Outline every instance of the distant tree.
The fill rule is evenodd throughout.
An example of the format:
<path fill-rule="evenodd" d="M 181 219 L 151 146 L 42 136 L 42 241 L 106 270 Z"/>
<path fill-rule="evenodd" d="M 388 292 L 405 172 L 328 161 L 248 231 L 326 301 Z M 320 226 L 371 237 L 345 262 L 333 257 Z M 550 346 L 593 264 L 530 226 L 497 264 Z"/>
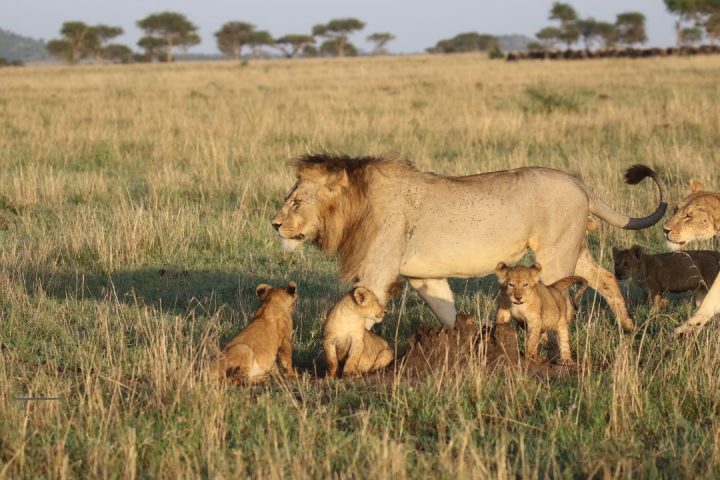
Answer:
<path fill-rule="evenodd" d="M 557 27 L 545 27 L 536 33 L 537 39 L 543 44 L 545 49 L 554 49 L 558 41 L 560 41 L 563 33 L 561 29 Z"/>
<path fill-rule="evenodd" d="M 579 32 L 579 34 L 583 41 L 583 43 L 586 49 L 591 49 L 596 40 L 600 37 L 598 26 L 598 22 L 594 18 L 590 17 L 589 18 L 583 19 L 577 21 L 577 25 Z"/>
<path fill-rule="evenodd" d="M 248 44 L 252 50 L 252 54 L 253 58 L 258 58 L 262 56 L 262 46 L 271 46 L 275 44 L 275 41 L 271 35 L 268 31 L 253 31 L 249 36 L 248 40 Z"/>
<path fill-rule="evenodd" d="M 595 27 L 597 31 L 598 37 L 602 42 L 603 48 L 611 48 L 616 46 L 618 42 L 619 37 L 619 33 L 617 28 L 614 24 L 607 22 L 597 22 Z"/>
<path fill-rule="evenodd" d="M 302 56 L 310 58 L 319 56 L 320 53 L 317 47 L 313 44 L 308 44 L 303 47 L 302 52 Z"/>
<path fill-rule="evenodd" d="M 88 43 L 89 37 L 90 27 L 83 22 L 73 21 L 63 23 L 60 31 L 62 38 L 49 41 L 46 46 L 49 53 L 54 56 L 62 59 L 71 64 L 76 64 L 80 59 L 85 57 L 90 50 Z"/>
<path fill-rule="evenodd" d="M 275 42 L 278 47 L 287 58 L 293 58 L 307 46 L 314 44 L 314 38 L 312 35 L 300 34 L 288 34 L 276 39 Z"/>
<path fill-rule="evenodd" d="M 388 32 L 377 32 L 379 33 L 374 33 L 365 38 L 366 40 L 375 44 L 373 51 L 374 54 L 386 54 L 387 52 L 386 47 L 385 49 L 386 44 L 395 39 L 396 37 L 392 34 Z"/>
<path fill-rule="evenodd" d="M 173 48 L 180 48 L 185 51 L 191 46 L 200 43 L 200 38 L 197 34 L 197 27 L 186 18 L 183 14 L 167 11 L 162 13 L 152 14 L 137 22 L 138 27 L 145 31 L 146 35 L 162 39 L 165 44 L 165 54 L 167 62 L 171 62 L 174 60 L 173 53 Z"/>
<path fill-rule="evenodd" d="M 161 59 L 161 54 L 165 50 L 166 46 L 166 42 L 161 38 L 156 37 L 152 36 L 145 36 L 140 39 L 137 43 L 139 47 L 145 50 L 145 55 L 146 59 L 150 62 Z"/>
<path fill-rule="evenodd" d="M 559 20 L 562 26 L 567 23 L 576 21 L 578 18 L 577 14 L 575 10 L 571 5 L 564 3 L 558 2 L 554 2 L 551 9 L 549 18 L 552 20 Z"/>
<path fill-rule="evenodd" d="M 249 23 L 237 21 L 226 22 L 215 34 L 218 50 L 226 56 L 234 60 L 238 60 L 242 53 L 242 47 L 248 44 L 251 34 L 255 27 Z"/>
<path fill-rule="evenodd" d="M 365 26 L 365 23 L 355 18 L 343 18 L 332 20 L 326 24 L 319 24 L 314 26 L 312 32 L 313 36 L 320 36 L 325 38 L 330 41 L 335 45 L 336 55 L 340 57 L 344 56 L 346 51 L 345 47 L 348 42 L 349 35 L 356 31 L 362 30 Z"/>
<path fill-rule="evenodd" d="M 117 44 L 111 44 L 103 47 L 103 59 L 108 60 L 115 63 L 130 63 L 133 57 L 133 53 L 131 49 L 125 45 Z"/>
<path fill-rule="evenodd" d="M 114 38 L 120 35 L 124 32 L 122 28 L 100 24 L 89 28 L 87 35 L 86 42 L 88 53 L 94 54 L 96 61 L 102 61 L 105 57 L 104 53 L 109 41 Z"/>
<path fill-rule="evenodd" d="M 641 44 L 647 42 L 647 36 L 645 30 L 645 16 L 639 12 L 625 12 L 617 15 L 616 26 L 618 33 L 618 38 L 619 42 L 630 46 L 637 44 Z"/>
<path fill-rule="evenodd" d="M 338 56 L 338 43 L 337 39 L 328 39 L 321 44 L 318 51 L 319 55 L 323 56 L 330 57 Z M 341 56 L 357 56 L 358 52 L 357 48 L 349 41 L 345 41 L 343 51 Z"/>
<path fill-rule="evenodd" d="M 719 11 L 709 16 L 704 25 L 708 36 L 711 42 L 720 42 L 720 9 Z"/>
<path fill-rule="evenodd" d="M 681 46 L 682 42 L 682 23 L 693 20 L 697 21 L 700 11 L 700 5 L 704 0 L 664 0 L 667 9 L 672 13 L 678 16 L 675 24 L 676 42 L 676 46 Z"/>
<path fill-rule="evenodd" d="M 693 45 L 697 44 L 702 40 L 703 36 L 703 30 L 699 27 L 691 27 L 682 29 L 681 34 L 681 40 L 684 45 Z"/>
<path fill-rule="evenodd" d="M 527 44 L 527 50 L 530 51 L 541 51 L 545 50 L 545 45 L 539 42 L 534 41 Z"/>
<path fill-rule="evenodd" d="M 438 41 L 435 47 L 428 49 L 429 53 L 447 53 L 484 52 L 489 52 L 500 47 L 497 37 L 487 34 L 480 34 L 476 32 L 465 32 L 457 35 L 450 39 L 445 39 Z"/>

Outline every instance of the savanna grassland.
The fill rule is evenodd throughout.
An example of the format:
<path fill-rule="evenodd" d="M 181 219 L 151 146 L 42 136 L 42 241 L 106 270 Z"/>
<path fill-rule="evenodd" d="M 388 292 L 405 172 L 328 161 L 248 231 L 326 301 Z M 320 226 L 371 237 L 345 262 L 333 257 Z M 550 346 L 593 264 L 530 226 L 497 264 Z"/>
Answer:
<path fill-rule="evenodd" d="M 357 478 L 720 477 L 720 355 L 717 323 L 687 341 L 673 339 L 672 330 L 691 312 L 690 295 L 675 295 L 672 307 L 654 310 L 643 304 L 637 287 L 623 286 L 639 329 L 623 335 L 603 301 L 588 291 L 573 328 L 572 346 L 580 365 L 576 374 L 549 380 L 516 369 L 490 375 L 482 365 L 413 382 L 400 378 L 388 382 L 279 379 L 250 388 L 213 384 L 202 370 L 209 356 L 246 324 L 257 304 L 255 284 L 298 281 L 300 298 L 294 319 L 295 363 L 308 366 L 320 349 L 322 313 L 348 288 L 335 281 L 336 262 L 307 246 L 301 254 L 283 254 L 269 222 L 294 179 L 286 160 L 303 153 L 328 150 L 360 155 L 385 154 L 410 159 L 420 168 L 455 175 L 528 165 L 552 166 L 574 173 L 618 210 L 637 215 L 652 212 L 658 195 L 649 181 L 632 188 L 621 183 L 627 165 L 643 162 L 657 169 L 668 184 L 673 202 L 684 196 L 692 177 L 720 190 L 720 57 L 507 64 L 475 56 L 419 57 L 126 66 L 32 67 L 0 71 L 0 478 L 125 478 L 352 477 Z M 435 319 L 413 291 L 406 288 L 377 330 L 402 352 L 413 329 Z M 628 233 L 603 224 L 588 236 L 594 257 L 611 269 L 611 246 L 638 243 L 656 252 L 665 250 L 659 227 Z M 459 306 L 485 324 L 493 318 L 498 285 L 492 278 L 453 281 Z M 62 397 L 58 400 L 28 401 L 20 397 Z"/>

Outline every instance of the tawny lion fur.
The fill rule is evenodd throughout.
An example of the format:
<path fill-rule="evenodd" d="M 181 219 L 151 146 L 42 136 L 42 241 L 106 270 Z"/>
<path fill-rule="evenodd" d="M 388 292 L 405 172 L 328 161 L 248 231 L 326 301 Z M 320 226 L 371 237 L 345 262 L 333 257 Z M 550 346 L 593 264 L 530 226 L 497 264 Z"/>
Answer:
<path fill-rule="evenodd" d="M 335 377 L 339 375 L 340 367 L 343 363 L 342 375 L 352 375 L 372 372 L 386 367 L 394 358 L 394 352 L 383 338 L 371 332 L 367 329 L 383 318 L 384 310 L 374 293 L 362 287 L 358 287 L 343 297 L 328 313 L 323 330 L 323 347 L 327 362 L 329 377 Z"/>
<path fill-rule="evenodd" d="M 297 375 L 292 366 L 292 312 L 297 299 L 297 289 L 295 281 L 290 281 L 287 287 L 272 287 L 266 284 L 257 285 L 256 292 L 262 303 L 247 326 L 223 348 L 212 364 L 211 368 L 217 378 L 222 380 L 228 377 L 250 381 L 262 379 L 275 369 L 278 357 L 286 373 L 291 376 Z"/>
<path fill-rule="evenodd" d="M 555 337 L 560 351 L 559 363 L 566 364 L 573 363 L 569 340 L 570 326 L 578 300 L 587 287 L 587 282 L 584 278 L 575 276 L 564 278 L 548 286 L 544 285 L 540 280 L 541 265 L 537 264 L 532 267 L 517 266 L 512 268 L 501 262 L 496 266 L 496 274 L 501 284 L 500 304 L 509 310 L 513 318 L 525 323 L 527 328 L 527 337 L 525 355 L 529 360 L 540 361 L 538 349 L 543 334 L 548 334 L 548 337 Z M 575 284 L 581 285 L 571 300 L 569 289 Z"/>
<path fill-rule="evenodd" d="M 626 182 L 635 184 L 650 176 L 661 191 L 660 201 L 654 213 L 644 218 L 632 218 L 614 211 L 578 179 L 558 170 L 532 167 L 459 177 L 448 177 L 419 171 L 411 163 L 377 158 L 353 158 L 341 155 L 318 154 L 301 157 L 295 163 L 297 179 L 272 223 L 286 247 L 294 247 L 307 240 L 328 254 L 338 253 L 341 280 L 373 290 L 383 306 L 389 301 L 391 286 L 400 279 L 407 280 L 416 289 L 445 327 L 453 327 L 457 311 L 447 279 L 480 277 L 492 273 L 498 261 L 516 262 L 531 248 L 544 267 L 541 279 L 547 284 L 573 274 L 585 277 L 607 300 L 620 323 L 627 329 L 634 328 L 615 277 L 594 262 L 587 247 L 586 230 L 593 227 L 587 216 L 592 215 L 620 228 L 632 229 L 647 228 L 661 219 L 666 207 L 666 188 L 655 172 L 645 166 L 632 166 L 626 173 Z"/>
<path fill-rule="evenodd" d="M 696 240 L 709 239 L 720 234 L 720 193 L 706 191 L 702 183 L 694 179 L 691 184 L 691 193 L 679 203 L 672 216 L 663 226 L 666 238 L 670 247 L 677 250 L 687 243 Z M 703 300 L 696 313 L 674 331 L 678 335 L 682 335 L 690 331 L 702 328 L 716 314 L 720 312 L 720 282 L 714 282 Z"/>

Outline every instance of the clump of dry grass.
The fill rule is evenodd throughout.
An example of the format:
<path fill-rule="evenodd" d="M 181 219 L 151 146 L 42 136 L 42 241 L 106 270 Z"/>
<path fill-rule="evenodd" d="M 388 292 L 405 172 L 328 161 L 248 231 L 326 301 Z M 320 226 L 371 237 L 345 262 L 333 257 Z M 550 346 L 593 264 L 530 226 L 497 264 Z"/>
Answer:
<path fill-rule="evenodd" d="M 720 86 L 716 76 L 720 58 L 693 58 L 509 64 L 482 60 L 475 56 L 254 62 L 246 69 L 230 63 L 20 69 L 0 71 L 0 411 L 0 477 L 238 477 L 306 477 L 351 476 L 395 478 L 435 475 L 443 477 L 716 476 L 720 470 L 718 405 L 720 356 L 713 326 L 690 341 L 676 342 L 670 333 L 692 308 L 684 296 L 673 308 L 659 311 L 638 304 L 635 290 L 628 290 L 640 330 L 633 336 L 620 336 L 602 301 L 587 293 L 572 336 L 580 367 L 575 377 L 552 381 L 518 372 L 490 376 L 483 368 L 413 383 L 334 382 L 305 379 L 244 389 L 210 383 L 202 368 L 209 354 L 246 323 L 256 305 L 252 293 L 255 283 L 298 280 L 301 300 L 295 319 L 296 361 L 309 364 L 320 346 L 320 315 L 340 293 L 333 260 L 311 250 L 289 257 L 279 251 L 269 221 L 293 179 L 285 160 L 319 148 L 357 154 L 393 153 L 440 173 L 454 175 L 528 165 L 543 165 L 572 171 L 617 209 L 634 214 L 649 212 L 657 194 L 647 185 L 623 186 L 622 173 L 629 164 L 643 162 L 660 170 L 675 200 L 683 195 L 694 177 L 719 190 Z M 434 320 L 413 292 L 407 291 L 380 328 L 384 337 L 401 344 L 420 323 Z M 660 229 L 626 232 L 602 225 L 589 239 L 595 257 L 609 266 L 610 246 L 637 243 L 662 251 Z M 472 280 L 453 282 L 461 306 L 486 322 L 494 315 L 494 282 Z M 18 400 L 30 396 L 63 397 L 46 401 Z M 159 275 L 160 268 L 178 270 L 182 275 Z"/>

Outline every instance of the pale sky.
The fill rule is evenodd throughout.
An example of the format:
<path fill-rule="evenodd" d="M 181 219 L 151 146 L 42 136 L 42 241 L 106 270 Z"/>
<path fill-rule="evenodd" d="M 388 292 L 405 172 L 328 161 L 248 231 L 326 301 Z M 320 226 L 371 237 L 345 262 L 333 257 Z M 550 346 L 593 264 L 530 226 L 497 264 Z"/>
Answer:
<path fill-rule="evenodd" d="M 367 51 L 371 48 L 364 40 L 369 33 L 390 31 L 398 38 L 387 46 L 392 53 L 409 53 L 422 52 L 440 39 L 468 31 L 496 34 L 524 34 L 531 37 L 541 28 L 550 24 L 547 18 L 553 0 L 254 0 L 115 0 L 0 0 L 0 27 L 24 35 L 46 40 L 56 37 L 63 21 L 72 20 L 121 26 L 127 32 L 116 40 L 137 49 L 136 44 L 142 33 L 134 23 L 148 14 L 168 10 L 183 13 L 198 27 L 203 42 L 190 51 L 196 53 L 217 53 L 214 34 L 225 21 L 237 20 L 249 22 L 275 36 L 291 33 L 309 33 L 314 24 L 326 22 L 331 19 L 352 16 L 367 22 L 365 30 L 354 36 L 354 44 Z M 674 44 L 673 17 L 666 11 L 663 0 L 570 0 L 581 17 L 591 16 L 599 20 L 614 21 L 616 13 L 627 11 L 642 11 L 646 16 L 649 45 L 670 46 Z"/>

